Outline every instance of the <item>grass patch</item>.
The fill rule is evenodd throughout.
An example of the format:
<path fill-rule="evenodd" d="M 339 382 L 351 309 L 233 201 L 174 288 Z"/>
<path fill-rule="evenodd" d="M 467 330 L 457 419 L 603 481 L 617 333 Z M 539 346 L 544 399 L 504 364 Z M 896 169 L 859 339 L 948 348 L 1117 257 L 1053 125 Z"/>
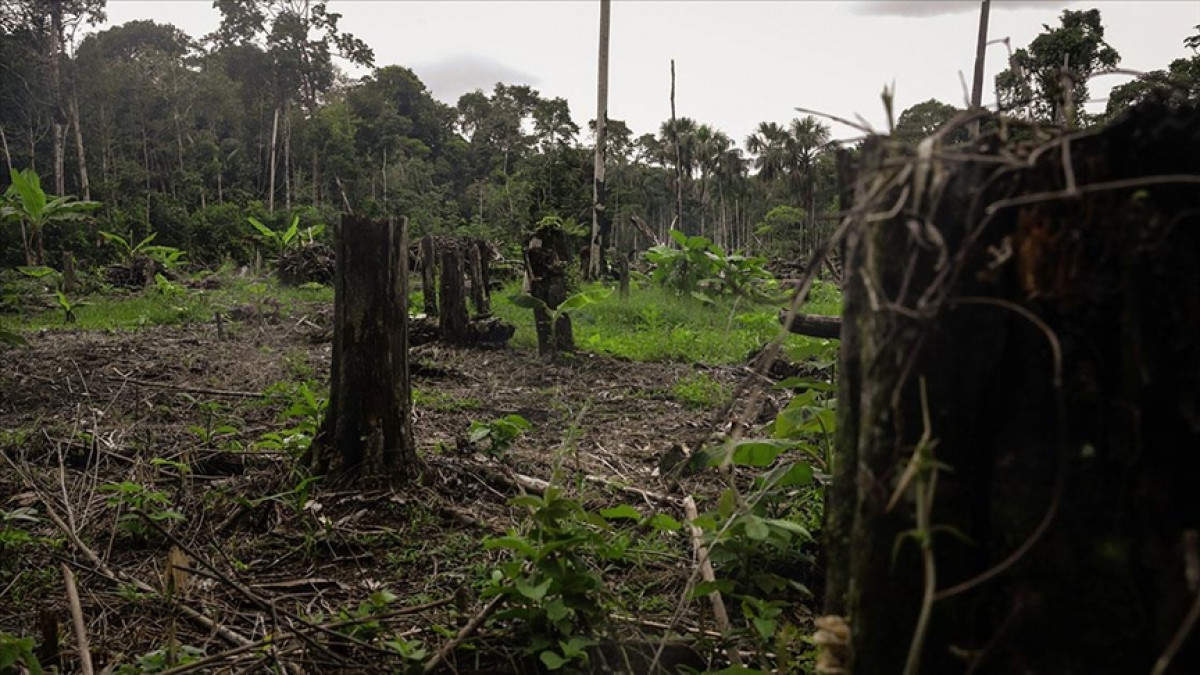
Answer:
<path fill-rule="evenodd" d="M 678 401 L 691 408 L 713 408 L 728 402 L 733 394 L 730 387 L 703 373 L 694 373 L 679 380 L 671 389 L 671 395 Z"/>
<path fill-rule="evenodd" d="M 192 290 L 177 282 L 147 288 L 141 291 L 111 290 L 72 298 L 75 321 L 68 323 L 62 308 L 27 308 L 16 314 L 0 317 L 0 328 L 17 331 L 50 330 L 135 330 L 151 326 L 211 322 L 215 313 L 239 306 L 253 306 L 266 316 L 274 314 L 277 306 L 281 316 L 290 316 L 313 304 L 333 302 L 333 287 L 313 283 L 292 287 L 280 285 L 274 278 L 258 279 L 239 277 L 217 271 L 222 280 L 220 287 L 214 290 Z"/>
<path fill-rule="evenodd" d="M 682 361 L 716 365 L 743 362 L 748 354 L 779 334 L 778 306 L 757 304 L 744 299 L 722 298 L 710 305 L 656 286 L 640 287 L 634 286 L 626 300 L 615 293 L 571 314 L 576 345 L 578 349 L 639 361 Z M 493 297 L 492 306 L 496 315 L 518 327 L 510 345 L 519 348 L 536 349 L 536 335 L 531 311 L 511 304 L 507 297 L 520 294 L 520 284 L 515 282 Z M 814 302 L 805 304 L 804 312 L 837 315 L 841 309 L 840 291 L 830 283 L 814 287 Z M 787 345 L 800 346 L 812 339 L 801 336 L 787 336 Z M 587 285 L 584 290 L 598 289 L 600 285 Z"/>
<path fill-rule="evenodd" d="M 412 391 L 412 401 L 415 406 L 422 407 L 432 410 L 446 412 L 477 409 L 482 407 L 482 402 L 477 399 L 469 398 L 461 398 L 439 391 L 429 391 L 414 387 Z"/>

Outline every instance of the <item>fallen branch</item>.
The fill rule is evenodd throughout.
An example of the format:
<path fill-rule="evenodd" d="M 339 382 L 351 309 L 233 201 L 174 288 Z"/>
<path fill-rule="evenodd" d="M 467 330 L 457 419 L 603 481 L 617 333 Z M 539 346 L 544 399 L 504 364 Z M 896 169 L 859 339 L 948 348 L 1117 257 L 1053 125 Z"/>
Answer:
<path fill-rule="evenodd" d="M 74 574 L 64 562 L 60 564 L 65 584 L 80 661 L 80 672 L 84 675 L 93 675 L 94 672 L 83 613 Z"/>
<path fill-rule="evenodd" d="M 503 595 L 497 595 L 477 613 L 459 632 L 453 639 L 441 647 L 438 651 L 424 666 L 423 673 L 432 673 L 439 667 L 449 654 L 476 631 L 490 615 L 496 611 L 503 601 Z"/>
<path fill-rule="evenodd" d="M 795 314 L 790 316 L 785 312 L 781 312 L 779 319 L 780 323 L 790 332 L 811 337 L 831 339 L 839 339 L 841 334 L 842 321 L 840 317 L 803 314 Z"/>
<path fill-rule="evenodd" d="M 158 388 L 186 393 L 246 398 L 266 398 L 268 394 L 261 392 L 248 392 L 216 389 L 169 384 L 135 379 L 122 375 L 117 370 L 119 377 L 103 376 L 105 380 L 132 384 L 145 387 Z"/>
<path fill-rule="evenodd" d="M 696 553 L 702 579 L 706 582 L 711 583 L 715 582 L 715 577 L 708 551 L 702 540 L 702 530 L 693 523 L 698 517 L 698 512 L 693 497 L 689 495 L 683 499 L 683 506 L 691 536 L 693 547 Z M 708 596 L 712 605 L 715 623 L 722 634 L 729 635 L 731 627 L 722 597 L 718 590 L 713 590 Z M 731 645 L 725 649 L 731 664 L 737 668 L 742 667 L 742 660 L 739 652 L 735 646 Z"/>

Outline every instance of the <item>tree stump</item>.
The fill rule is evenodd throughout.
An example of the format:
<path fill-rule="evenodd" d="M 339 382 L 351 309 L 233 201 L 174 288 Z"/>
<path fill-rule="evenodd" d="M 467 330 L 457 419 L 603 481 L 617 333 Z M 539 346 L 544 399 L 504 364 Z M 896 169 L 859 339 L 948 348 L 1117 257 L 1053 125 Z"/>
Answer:
<path fill-rule="evenodd" d="M 407 309 L 407 282 L 408 264 L 406 226 L 346 214 L 335 231 L 336 268 L 334 282 L 334 322 L 330 396 L 328 410 L 318 438 L 312 448 L 310 460 L 316 474 L 334 473 L 359 484 L 391 483 L 416 477 L 421 472 L 411 428 L 411 392 L 408 367 Z"/>
<path fill-rule="evenodd" d="M 629 254 L 617 256 L 617 268 L 619 283 L 619 297 L 624 299 L 629 297 L 630 288 L 629 287 L 630 275 Z"/>
<path fill-rule="evenodd" d="M 1194 495 L 1200 460 L 1200 236 L 1200 112 L 1146 105 L 1105 130 L 1059 138 L 1033 151 L 983 138 L 977 155 L 937 159 L 938 168 L 896 161 L 878 141 L 865 151 L 865 173 L 854 199 L 858 217 L 847 242 L 838 435 L 826 525 L 828 560 L 827 612 L 850 618 L 852 673 L 914 672 L 1037 673 L 1150 672 L 1158 660 L 1173 656 L 1171 673 L 1200 670 L 1200 640 L 1184 619 L 1200 597 L 1194 583 L 1200 503 Z M 896 214 L 871 223 L 872 213 Z"/>
<path fill-rule="evenodd" d="M 1103 131 L 1058 138 L 1031 153 L 985 137 L 982 160 L 967 156 L 933 170 L 910 162 L 909 173 L 879 148 L 869 151 L 868 171 L 855 200 L 868 213 L 893 213 L 889 220 L 857 222 L 847 243 L 838 438 L 828 513 L 828 610 L 851 618 L 852 673 L 894 673 L 917 652 L 919 673 L 1148 673 L 1160 658 L 1172 655 L 1171 674 L 1200 670 L 1200 637 L 1184 635 L 1189 608 L 1200 607 L 1194 576 L 1200 505 L 1194 494 L 1200 463 L 1200 196 L 1194 175 L 1200 144 L 1200 110 L 1143 106 Z M 915 448 L 925 448 L 926 460 L 911 464 Z"/>
<path fill-rule="evenodd" d="M 438 316 L 438 305 L 435 279 L 436 271 L 436 247 L 432 236 L 426 235 L 421 241 L 420 246 L 422 265 L 422 286 L 424 311 L 427 316 L 432 317 Z"/>
<path fill-rule="evenodd" d="M 469 269 L 471 289 L 471 300 L 477 314 L 485 315 L 490 313 L 489 293 L 486 276 L 484 270 L 479 242 L 468 242 L 467 253 L 469 261 Z"/>
<path fill-rule="evenodd" d="M 539 354 L 545 356 L 574 350 L 573 332 L 570 317 L 566 314 L 559 314 L 552 325 L 552 313 L 546 309 L 555 310 L 568 296 L 569 269 L 572 260 L 570 238 L 559 226 L 543 226 L 531 237 L 525 249 L 526 267 L 526 283 L 529 294 L 545 304 L 545 308 L 539 307 L 534 309 Z"/>
<path fill-rule="evenodd" d="M 439 287 L 440 305 L 439 326 L 442 332 L 443 339 L 453 344 L 464 345 L 470 342 L 467 330 L 469 318 L 466 303 L 466 292 L 464 280 L 462 251 L 455 247 L 448 247 L 440 253 L 441 270 Z"/>

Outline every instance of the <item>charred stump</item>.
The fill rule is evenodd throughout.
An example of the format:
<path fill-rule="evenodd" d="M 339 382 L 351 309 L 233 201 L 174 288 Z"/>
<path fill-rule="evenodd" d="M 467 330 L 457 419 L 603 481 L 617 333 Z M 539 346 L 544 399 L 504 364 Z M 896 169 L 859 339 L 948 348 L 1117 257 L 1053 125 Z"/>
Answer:
<path fill-rule="evenodd" d="M 436 283 L 436 247 L 433 237 L 428 235 L 421 239 L 420 246 L 424 313 L 430 317 L 438 316 L 438 307 Z"/>
<path fill-rule="evenodd" d="M 525 249 L 526 267 L 526 281 L 529 294 L 545 305 L 533 308 L 540 355 L 552 355 L 562 352 L 574 351 L 573 331 L 570 318 L 567 314 L 554 312 L 568 296 L 569 270 L 572 259 L 571 244 L 567 233 L 557 226 L 546 226 L 539 229 L 530 239 Z"/>
<path fill-rule="evenodd" d="M 441 251 L 440 258 L 441 271 L 439 287 L 440 305 L 439 325 L 444 340 L 456 345 L 464 345 L 470 342 L 467 329 L 469 319 L 466 301 L 466 294 L 462 251 L 456 247 L 448 247 Z"/>
<path fill-rule="evenodd" d="M 1151 673 L 1156 663 L 1171 659 L 1170 673 L 1200 671 L 1200 638 L 1186 619 L 1200 601 L 1195 583 L 1200 507 L 1194 488 L 1200 469 L 1200 195 L 1200 110 L 1141 106 L 1107 129 L 1063 136 L 1038 147 L 1007 146 L 998 137 L 983 138 L 970 156 L 935 152 L 932 167 L 876 140 L 866 151 L 847 245 L 837 448 L 827 511 L 827 611 L 850 622 L 850 663 L 837 664 L 859 673 L 942 672 Z"/>
<path fill-rule="evenodd" d="M 335 232 L 336 268 L 334 282 L 334 320 L 330 398 L 325 420 L 309 457 L 315 473 L 335 473 L 359 483 L 388 483 L 415 478 L 422 471 L 411 429 L 411 393 L 408 364 L 407 309 L 407 280 L 408 266 L 406 226 L 345 214 Z"/>
<path fill-rule="evenodd" d="M 490 314 L 490 308 L 488 282 L 484 269 L 483 256 L 481 250 L 481 242 L 468 242 L 467 251 L 469 262 L 469 268 L 471 291 L 471 300 L 477 314 L 482 315 Z"/>

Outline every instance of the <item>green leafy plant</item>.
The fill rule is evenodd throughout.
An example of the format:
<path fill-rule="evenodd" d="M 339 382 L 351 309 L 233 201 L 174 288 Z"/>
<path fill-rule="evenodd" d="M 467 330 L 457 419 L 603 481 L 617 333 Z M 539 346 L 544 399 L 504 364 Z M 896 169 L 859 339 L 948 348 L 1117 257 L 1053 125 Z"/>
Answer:
<path fill-rule="evenodd" d="M 288 398 L 288 406 L 280 416 L 280 421 L 293 422 L 292 426 L 281 431 L 265 433 L 255 445 L 259 449 L 283 451 L 298 457 L 307 453 L 322 424 L 328 405 L 327 398 L 317 396 L 313 390 L 315 383 L 305 382 L 295 385 L 284 383 L 276 387 L 277 391 Z"/>
<path fill-rule="evenodd" d="M 612 596 L 595 562 L 621 559 L 629 547 L 630 535 L 613 531 L 610 521 L 641 520 L 641 513 L 628 505 L 593 513 L 576 500 L 564 496 L 560 488 L 552 485 L 541 495 L 527 495 L 510 500 L 511 505 L 525 508 L 528 513 L 528 530 L 524 532 L 511 531 L 505 536 L 484 539 L 484 548 L 490 550 L 501 549 L 513 552 L 513 559 L 503 563 L 493 572 L 483 597 L 502 596 L 506 606 L 494 615 L 494 621 L 515 621 L 527 637 L 527 653 L 535 654 L 548 669 L 557 670 L 586 658 L 586 649 L 596 643 L 592 636 L 606 620 Z M 666 521 L 653 520 L 662 527 L 671 527 Z"/>
<path fill-rule="evenodd" d="M 44 672 L 34 653 L 35 641 L 31 638 L 24 638 L 0 631 L 0 673 L 11 673 L 27 672 L 31 675 L 40 675 Z"/>
<path fill-rule="evenodd" d="M 654 266 L 650 278 L 655 283 L 706 302 L 719 295 L 726 294 L 763 300 L 776 300 L 778 295 L 778 286 L 772 274 L 765 269 L 766 259 L 761 257 L 751 257 L 740 254 L 727 254 L 706 237 L 685 235 L 672 229 L 669 233 L 678 249 L 664 244 L 653 247 L 644 254 L 645 259 Z"/>
<path fill-rule="evenodd" d="M 108 242 L 115 244 L 122 255 L 122 259 L 127 261 L 132 260 L 140 256 L 145 256 L 157 262 L 165 269 L 172 269 L 182 264 L 186 252 L 174 247 L 150 244 L 157 236 L 157 232 L 152 232 L 138 243 L 133 245 L 132 240 L 111 232 L 99 231 L 98 234 Z"/>
<path fill-rule="evenodd" d="M 19 222 L 27 265 L 38 265 L 44 262 L 43 229 L 52 223 L 82 219 L 90 212 L 100 207 L 100 202 L 76 200 L 73 196 L 60 196 L 51 198 L 42 188 L 37 173 L 30 169 L 19 171 L 13 168 L 10 172 L 11 183 L 4 195 L 4 203 L 0 208 L 0 220 L 15 220 Z"/>
<path fill-rule="evenodd" d="M 55 291 L 55 295 L 58 306 L 63 310 L 65 323 L 74 323 L 78 320 L 75 310 L 88 304 L 82 301 L 72 301 L 61 291 Z"/>
<path fill-rule="evenodd" d="M 222 403 L 215 401 L 200 401 L 189 394 L 181 393 L 180 397 L 197 406 L 203 415 L 203 425 L 188 425 L 188 430 L 197 436 L 206 448 L 218 448 L 236 451 L 242 448 L 233 440 L 240 434 L 240 430 L 226 420 L 222 420 L 218 413 L 222 410 Z"/>
<path fill-rule="evenodd" d="M 136 665 L 128 664 L 122 665 L 114 671 L 115 675 L 145 675 L 162 672 L 180 666 L 184 666 L 199 660 L 205 656 L 204 651 L 200 648 L 189 645 L 173 645 L 166 648 L 155 650 L 135 658 Z"/>
<path fill-rule="evenodd" d="M 551 345 L 558 345 L 558 334 L 559 318 L 574 311 L 595 303 L 611 295 L 614 289 L 604 288 L 580 292 L 569 296 L 555 308 L 551 308 L 542 300 L 526 293 L 509 296 L 509 301 L 516 306 L 545 313 L 548 318 L 551 332 Z"/>
<path fill-rule="evenodd" d="M 272 250 L 272 254 L 276 260 L 281 259 L 291 248 L 306 244 L 312 244 L 318 236 L 324 232 L 326 225 L 320 224 L 300 230 L 299 225 L 300 214 L 294 214 L 288 227 L 281 231 L 273 230 L 254 217 L 248 217 L 247 220 L 257 233 L 256 238 L 265 246 Z"/>
<path fill-rule="evenodd" d="M 499 457 L 506 454 L 515 440 L 526 432 L 532 429 L 532 424 L 522 416 L 515 414 L 511 414 L 488 422 L 473 421 L 470 426 L 468 439 L 470 443 L 477 444 L 486 441 L 488 445 L 487 451 L 489 455 Z"/>
<path fill-rule="evenodd" d="M 0 559 L 11 560 L 19 559 L 16 553 L 26 546 L 36 541 L 34 537 L 20 525 L 32 525 L 40 522 L 36 509 L 29 507 L 20 507 L 6 511 L 0 511 Z"/>
<path fill-rule="evenodd" d="M 142 519 L 142 514 L 154 522 L 163 522 L 184 520 L 184 515 L 172 507 L 170 497 L 165 493 L 131 481 L 124 481 L 119 483 L 107 483 L 100 486 L 100 492 L 110 493 L 106 503 L 123 511 L 118 520 L 118 527 L 137 541 L 143 542 L 148 540 L 151 529 Z"/>

